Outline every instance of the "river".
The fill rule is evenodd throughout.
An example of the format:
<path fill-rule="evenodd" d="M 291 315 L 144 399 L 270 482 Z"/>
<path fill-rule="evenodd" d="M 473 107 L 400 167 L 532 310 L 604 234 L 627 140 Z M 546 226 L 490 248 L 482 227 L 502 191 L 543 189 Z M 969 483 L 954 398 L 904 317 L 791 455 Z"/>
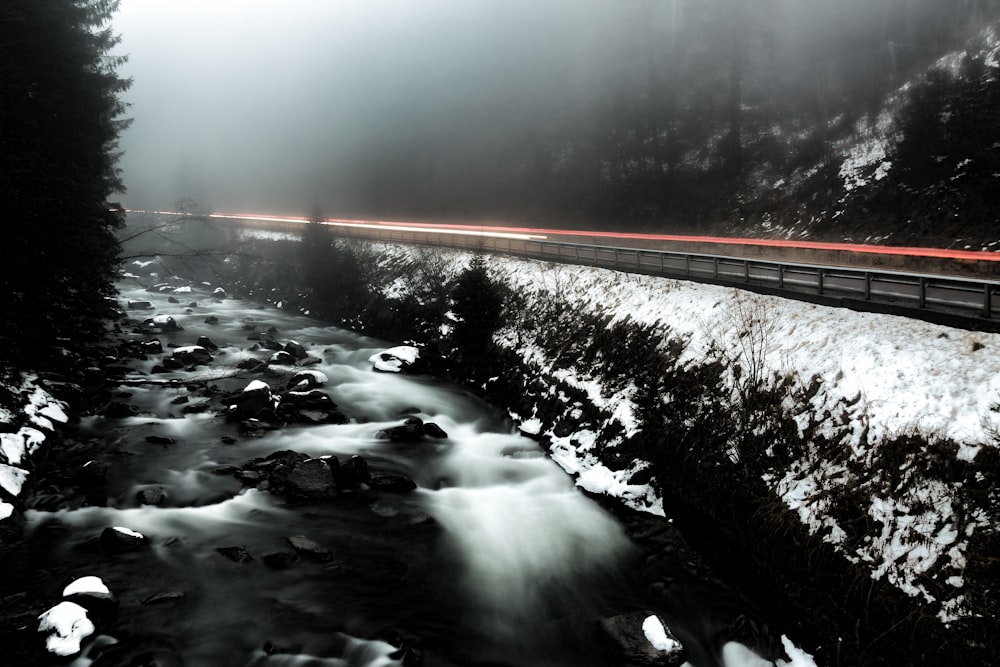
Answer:
<path fill-rule="evenodd" d="M 128 664 L 128 656 L 157 655 L 161 665 L 344 665 L 368 667 L 422 663 L 427 665 L 596 666 L 622 664 L 596 622 L 603 617 L 650 608 L 641 577 L 643 555 L 613 516 L 575 488 L 572 481 L 532 440 L 519 436 L 505 415 L 454 385 L 426 377 L 373 372 L 369 356 L 391 346 L 305 317 L 238 299 L 213 300 L 206 289 L 175 294 L 150 292 L 133 283 L 120 285 L 121 302 L 150 300 L 154 307 L 135 316 L 171 315 L 184 330 L 156 335 L 170 355 L 169 345 L 190 345 L 205 335 L 220 347 L 210 365 L 150 375 L 164 354 L 129 361 L 129 379 L 184 379 L 179 387 L 128 385 L 119 397 L 141 411 L 125 418 L 85 417 L 78 438 L 91 444 L 96 464 L 107 466 L 107 501 L 27 512 L 26 559 L 59 582 L 86 575 L 100 576 L 120 601 L 116 617 L 101 626 L 99 645 L 116 643 L 117 658 L 100 660 L 94 647 L 73 665 Z M 252 357 L 265 360 L 271 352 L 254 348 L 247 335 L 274 327 L 277 340 L 301 342 L 329 382 L 323 388 L 351 420 L 347 424 L 291 426 L 248 438 L 214 411 L 184 413 L 183 408 L 203 400 L 204 382 L 234 392 L 258 375 L 232 377 L 236 362 Z M 313 457 L 362 455 L 372 470 L 403 472 L 419 486 L 407 494 L 362 489 L 333 499 L 297 500 L 244 486 L 230 471 L 251 459 L 289 448 Z M 695 648 L 690 658 L 697 666 L 766 664 L 739 651 L 709 652 L 703 611 L 693 610 L 688 628 L 680 617 L 674 630 Z M 408 413 L 438 424 L 449 437 L 397 443 L 376 437 L 379 431 L 399 425 Z M 141 532 L 152 541 L 148 550 L 111 556 L 98 547 L 101 532 L 112 525 Z M 288 549 L 291 536 L 304 536 L 330 551 L 328 559 L 300 559 L 289 567 L 268 567 L 262 556 Z M 152 488 L 163 492 L 161 504 L 141 505 L 136 494 Z M 289 370 L 261 377 L 277 390 L 286 383 Z M 236 546 L 253 559 L 236 562 L 218 550 Z"/>

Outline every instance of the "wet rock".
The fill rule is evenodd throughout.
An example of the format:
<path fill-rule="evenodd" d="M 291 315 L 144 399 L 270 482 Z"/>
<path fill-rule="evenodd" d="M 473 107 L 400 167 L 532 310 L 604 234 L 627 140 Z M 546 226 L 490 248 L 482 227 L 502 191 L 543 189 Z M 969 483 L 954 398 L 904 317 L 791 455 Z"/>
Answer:
<path fill-rule="evenodd" d="M 265 555 L 261 558 L 267 566 L 274 569 L 286 569 L 294 565 L 299 559 L 298 555 L 292 551 L 277 551 Z"/>
<path fill-rule="evenodd" d="M 327 394 L 318 390 L 309 391 L 291 391 L 283 394 L 275 412 L 281 421 L 295 423 L 318 424 L 343 424 L 348 422 L 349 420 Z"/>
<path fill-rule="evenodd" d="M 141 505 L 150 506 L 162 506 L 166 499 L 166 495 L 162 489 L 157 487 L 139 490 L 136 495 L 136 499 Z"/>
<path fill-rule="evenodd" d="M 404 474 L 396 472 L 379 472 L 370 474 L 370 478 L 367 483 L 371 488 L 383 491 L 392 492 L 407 492 L 416 489 L 417 485 L 411 478 Z"/>
<path fill-rule="evenodd" d="M 104 622 L 113 619 L 118 609 L 118 600 L 101 579 L 95 576 L 85 576 L 75 580 L 65 587 L 62 594 L 63 600 L 75 603 L 87 609 L 89 615 L 100 622 Z"/>
<path fill-rule="evenodd" d="M 142 352 L 146 354 L 159 354 L 163 352 L 163 347 L 160 340 L 155 338 L 144 342 L 139 345 Z"/>
<path fill-rule="evenodd" d="M 276 405 L 276 401 L 268 384 L 258 380 L 249 383 L 235 399 L 226 412 L 226 418 L 230 421 L 244 421 L 256 418 L 264 411 L 273 411 Z"/>
<path fill-rule="evenodd" d="M 415 442 L 421 440 L 425 434 L 423 421 L 419 417 L 411 416 L 406 419 L 402 425 L 379 431 L 374 436 L 379 439 L 386 439 L 395 442 Z"/>
<path fill-rule="evenodd" d="M 299 391 L 310 390 L 325 385 L 329 380 L 328 376 L 319 371 L 313 370 L 301 371 L 294 374 L 290 379 L 287 386 L 289 390 Z"/>
<path fill-rule="evenodd" d="M 124 527 L 108 527 L 103 530 L 100 536 L 100 544 L 103 550 L 110 555 L 116 555 L 124 553 L 141 551 L 149 548 L 150 542 L 148 538 L 140 533 Z"/>
<path fill-rule="evenodd" d="M 424 434 L 430 437 L 441 439 L 447 438 L 448 434 L 439 426 L 432 422 L 425 422 L 423 425 L 423 430 Z"/>
<path fill-rule="evenodd" d="M 207 365 L 213 362 L 214 358 L 209 350 L 200 345 L 177 347 L 173 352 L 172 359 L 179 361 L 184 365 Z"/>
<path fill-rule="evenodd" d="M 305 536 L 298 535 L 286 538 L 287 542 L 296 552 L 304 557 L 323 562 L 328 562 L 332 560 L 332 552 L 314 541 Z"/>
<path fill-rule="evenodd" d="M 222 436 L 219 440 L 225 444 L 230 445 L 236 444 L 238 441 L 237 439 L 231 436 Z"/>
<path fill-rule="evenodd" d="M 151 435 L 145 437 L 145 442 L 152 444 L 169 445 L 176 444 L 176 439 L 164 436 Z"/>
<path fill-rule="evenodd" d="M 221 300 L 225 299 L 227 295 L 226 290 L 221 287 L 218 287 L 213 290 L 212 294 L 212 298 L 217 300 Z"/>
<path fill-rule="evenodd" d="M 267 363 L 258 359 L 250 357 L 242 360 L 236 364 L 237 368 L 244 370 L 248 370 L 252 372 L 259 371 L 267 368 Z"/>
<path fill-rule="evenodd" d="M 219 323 L 219 318 L 213 315 L 209 315 L 211 316 L 208 316 L 204 319 L 204 323 L 207 324 L 213 325 Z"/>
<path fill-rule="evenodd" d="M 296 365 L 302 367 L 306 367 L 316 365 L 322 363 L 322 359 L 315 357 L 311 356 L 307 356 L 307 357 L 298 361 Z"/>
<path fill-rule="evenodd" d="M 371 478 L 366 460 L 360 456 L 354 455 L 346 462 L 338 467 L 334 472 L 338 489 L 343 490 L 349 490 L 356 489 L 362 484 L 368 482 Z"/>
<path fill-rule="evenodd" d="M 219 350 L 219 346 L 207 336 L 201 336 L 197 339 L 196 346 L 202 347 L 211 352 L 215 352 Z"/>
<path fill-rule="evenodd" d="M 420 356 L 417 348 L 412 346 L 397 346 L 370 356 L 369 360 L 373 365 L 373 370 L 386 373 L 414 372 Z"/>
<path fill-rule="evenodd" d="M 649 611 L 636 611 L 612 617 L 605 618 L 600 621 L 600 627 L 618 646 L 628 664 L 640 667 L 675 667 L 685 663 L 686 653 L 683 646 L 657 615 Z"/>
<path fill-rule="evenodd" d="M 138 300 L 134 301 L 127 301 L 127 309 L 132 310 L 149 310 L 154 308 L 154 305 L 150 301 L 144 300 Z"/>
<path fill-rule="evenodd" d="M 180 300 L 173 296 L 169 296 L 171 297 L 168 297 L 168 302 L 172 304 L 180 304 Z"/>
<path fill-rule="evenodd" d="M 248 551 L 242 546 L 228 546 L 216 548 L 216 552 L 217 552 L 225 557 L 235 563 L 246 563 L 254 560 Z"/>
<path fill-rule="evenodd" d="M 272 354 L 268 361 L 269 364 L 276 365 L 294 365 L 296 361 L 295 357 L 283 350 L 279 350 Z"/>
<path fill-rule="evenodd" d="M 314 499 L 332 497 L 337 493 L 333 474 L 328 464 L 323 459 L 308 459 L 294 464 L 291 468 L 285 481 L 286 491 L 292 495 Z"/>
<path fill-rule="evenodd" d="M 304 346 L 296 341 L 290 340 L 283 346 L 283 350 L 289 354 L 297 360 L 305 359 L 308 355 Z"/>
<path fill-rule="evenodd" d="M 142 330 L 153 332 L 161 332 L 166 333 L 182 331 L 184 329 L 178 325 L 174 318 L 168 315 L 157 315 L 143 321 L 141 325 Z"/>

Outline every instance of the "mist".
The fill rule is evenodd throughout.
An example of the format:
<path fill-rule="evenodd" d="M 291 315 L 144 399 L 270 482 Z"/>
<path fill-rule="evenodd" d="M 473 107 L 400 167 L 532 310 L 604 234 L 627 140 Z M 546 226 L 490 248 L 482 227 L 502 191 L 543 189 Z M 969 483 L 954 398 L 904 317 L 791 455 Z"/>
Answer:
<path fill-rule="evenodd" d="M 612 215 L 665 207 L 685 188 L 679 176 L 723 164 L 716 146 L 725 130 L 734 35 L 745 35 L 746 65 L 743 106 L 770 110 L 757 128 L 748 116 L 746 144 L 761 138 L 775 113 L 823 120 L 838 112 L 862 73 L 871 72 L 865 95 L 886 89 L 905 66 L 930 60 L 945 43 L 931 44 L 924 29 L 944 12 L 931 0 L 774 0 L 747 4 L 744 14 L 734 15 L 724 1 L 644 0 L 617 2 L 590 0 L 365 0 L 124 0 L 114 27 L 123 40 L 118 50 L 130 58 L 120 72 L 134 81 L 126 97 L 133 124 L 121 137 L 124 203 L 128 208 L 170 208 L 186 198 L 203 210 L 335 215 L 524 218 Z M 890 62 L 885 44 L 905 44 L 899 33 L 923 42 Z M 964 32 L 990 2 L 957 4 L 975 5 L 948 34 Z M 852 52 L 865 60 L 850 67 L 842 63 Z"/>

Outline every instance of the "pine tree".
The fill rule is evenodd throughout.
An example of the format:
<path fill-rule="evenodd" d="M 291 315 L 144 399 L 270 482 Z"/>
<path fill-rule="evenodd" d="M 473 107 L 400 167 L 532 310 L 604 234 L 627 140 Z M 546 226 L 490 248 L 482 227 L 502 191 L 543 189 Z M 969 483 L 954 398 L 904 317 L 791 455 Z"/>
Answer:
<path fill-rule="evenodd" d="M 101 334 L 100 316 L 107 312 L 108 297 L 112 295 L 118 248 L 113 233 L 123 222 L 123 212 L 108 200 L 123 189 L 117 167 L 117 138 L 127 121 L 120 120 L 125 107 L 119 97 L 131 83 L 115 73 L 125 58 L 110 54 L 118 40 L 107 25 L 118 6 L 117 0 L 7 0 L 0 10 L 0 213 L 3 229 L 0 245 L 0 308 L 8 325 L 0 334 L 7 359 L 16 366 L 53 350 L 57 341 L 68 336 L 83 342 Z"/>

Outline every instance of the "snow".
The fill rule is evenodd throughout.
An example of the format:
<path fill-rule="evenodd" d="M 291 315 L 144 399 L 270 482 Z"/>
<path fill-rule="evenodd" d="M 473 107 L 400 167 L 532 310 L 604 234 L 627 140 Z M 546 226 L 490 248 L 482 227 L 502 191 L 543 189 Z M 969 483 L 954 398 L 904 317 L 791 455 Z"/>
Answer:
<path fill-rule="evenodd" d="M 369 362 L 373 363 L 375 370 L 383 372 L 397 373 L 401 371 L 404 365 L 411 365 L 416 362 L 419 357 L 419 351 L 416 347 L 403 345 L 391 348 L 378 353 L 374 354 L 369 357 Z"/>
<path fill-rule="evenodd" d="M 145 537 L 142 533 L 136 531 L 126 527 L 116 526 L 111 529 L 117 532 L 121 533 L 128 536 L 141 539 Z"/>
<path fill-rule="evenodd" d="M 0 488 L 6 491 L 13 496 L 18 496 L 28 475 L 27 471 L 20 468 L 4 464 L 0 464 Z"/>
<path fill-rule="evenodd" d="M 39 616 L 39 624 L 38 631 L 51 633 L 46 639 L 46 647 L 50 652 L 60 656 L 71 656 L 79 652 L 81 640 L 94 633 L 95 627 L 87 615 L 86 609 L 74 603 L 63 601 Z"/>
<path fill-rule="evenodd" d="M 111 592 L 101 579 L 96 576 L 85 576 L 75 580 L 65 587 L 62 594 L 63 598 L 79 594 L 93 594 L 110 596 Z"/>
<path fill-rule="evenodd" d="M 250 392 L 260 391 L 265 390 L 270 392 L 270 386 L 266 383 L 260 380 L 252 380 L 242 391 L 243 393 Z"/>
<path fill-rule="evenodd" d="M 12 515 L 14 510 L 14 506 L 9 503 L 5 502 L 0 502 L 0 521 L 6 519 Z"/>
<path fill-rule="evenodd" d="M 674 652 L 681 648 L 680 642 L 668 635 L 666 630 L 659 618 L 654 615 L 649 615 L 643 622 L 642 629 L 647 640 L 657 651 Z"/>
<path fill-rule="evenodd" d="M 800 387 L 816 387 L 805 405 L 785 404 L 800 411 L 795 418 L 803 435 L 810 425 L 819 424 L 819 432 L 845 449 L 850 468 L 813 448 L 792 463 L 763 477 L 770 487 L 807 526 L 855 563 L 865 563 L 874 578 L 883 578 L 909 594 L 937 604 L 939 618 L 945 623 L 962 617 L 965 553 L 969 535 L 984 526 L 980 517 L 965 517 L 965 533 L 958 534 L 960 503 L 954 485 L 908 477 L 888 497 L 879 489 L 880 471 L 870 469 L 871 458 L 883 443 L 907 434 L 951 439 L 959 445 L 958 459 L 973 460 L 982 447 L 997 447 L 990 431 L 1000 429 L 1000 413 L 990 409 L 1000 401 L 1000 334 L 971 332 L 898 316 L 853 311 L 691 282 L 505 257 L 490 261 L 491 274 L 525 297 L 526 304 L 561 302 L 609 319 L 609 324 L 626 321 L 652 326 L 667 339 L 684 340 L 681 368 L 718 357 L 729 364 L 748 361 L 740 334 L 758 322 L 760 377 L 789 377 Z M 535 413 L 511 414 L 523 432 L 549 439 L 550 456 L 585 490 L 617 496 L 634 508 L 663 516 L 664 509 L 652 486 L 629 485 L 627 480 L 645 464 L 637 460 L 628 470 L 610 471 L 595 456 L 598 433 L 615 423 L 625 438 L 638 429 L 633 401 L 635 387 L 604 387 L 598 371 L 584 364 L 556 364 L 514 324 L 498 333 L 496 343 L 510 347 L 542 377 L 557 379 L 582 391 L 607 420 L 562 438 L 545 429 Z M 843 493 L 864 493 L 871 531 L 861 542 L 851 541 L 832 515 L 832 499 Z M 878 177 L 884 155 L 880 147 L 870 143 L 867 152 L 857 154 L 851 169 Z M 934 600 L 918 580 L 937 572 L 952 590 Z M 470 253 L 442 250 L 439 255 L 456 275 L 469 263 Z M 384 252 L 404 254 L 415 252 L 402 246 L 385 245 Z M 406 293 L 398 281 L 392 288 L 397 297 Z"/>

